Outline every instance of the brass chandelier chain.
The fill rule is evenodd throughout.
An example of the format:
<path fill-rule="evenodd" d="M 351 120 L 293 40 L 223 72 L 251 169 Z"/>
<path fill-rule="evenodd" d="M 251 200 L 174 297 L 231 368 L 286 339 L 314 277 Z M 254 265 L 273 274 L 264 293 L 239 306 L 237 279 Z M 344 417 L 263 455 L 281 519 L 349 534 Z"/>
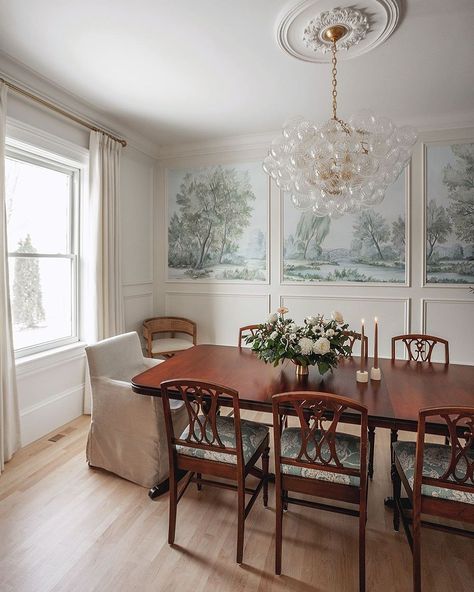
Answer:
<path fill-rule="evenodd" d="M 332 119 L 338 122 L 346 133 L 351 134 L 350 129 L 348 125 L 342 120 L 337 117 L 337 45 L 336 47 L 337 39 L 333 37 L 332 42 L 332 82 L 332 107 L 333 115 Z"/>

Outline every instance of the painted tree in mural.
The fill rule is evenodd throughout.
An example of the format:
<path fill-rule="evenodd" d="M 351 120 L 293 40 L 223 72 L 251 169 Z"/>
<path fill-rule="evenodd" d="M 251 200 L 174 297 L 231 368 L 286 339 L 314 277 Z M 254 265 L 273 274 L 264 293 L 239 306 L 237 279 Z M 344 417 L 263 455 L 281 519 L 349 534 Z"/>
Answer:
<path fill-rule="evenodd" d="M 27 328 L 31 328 L 35 327 L 46 318 L 42 302 L 42 296 L 39 266 L 39 262 L 37 258 L 21 257 L 15 258 L 15 274 L 13 286 L 13 297 L 12 301 L 13 315 L 14 322 Z M 29 233 L 24 240 L 20 240 L 18 244 L 17 253 L 35 253 L 37 252 L 32 243 Z"/>
<path fill-rule="evenodd" d="M 474 243 L 474 144 L 465 144 L 463 145 L 453 145 L 452 150 L 457 158 L 457 160 L 454 166 L 450 164 L 445 167 L 443 177 L 443 182 L 448 188 L 451 202 L 448 211 L 454 225 L 454 230 L 457 238 L 470 244 Z"/>
<path fill-rule="evenodd" d="M 383 243 L 389 242 L 390 236 L 390 229 L 384 217 L 379 213 L 372 210 L 363 210 L 358 216 L 356 221 L 353 227 L 354 231 L 353 237 L 366 247 L 374 246 L 379 257 L 382 261 L 384 257 L 382 250 Z"/>
<path fill-rule="evenodd" d="M 397 219 L 392 222 L 392 228 L 391 232 L 392 240 L 392 244 L 400 259 L 404 259 L 405 250 L 406 234 L 405 225 L 405 221 L 403 217 L 399 215 Z"/>
<path fill-rule="evenodd" d="M 445 243 L 452 228 L 451 222 L 445 208 L 442 206 L 437 205 L 436 200 L 430 200 L 428 204 L 426 215 L 427 216 L 426 223 L 427 229 L 426 234 L 428 246 L 427 260 L 430 261 L 435 251 L 434 250 L 436 245 Z"/>
<path fill-rule="evenodd" d="M 321 250 L 321 244 L 328 235 L 330 228 L 330 218 L 327 216 L 323 217 L 319 217 L 310 212 L 303 212 L 300 217 L 296 230 L 295 237 L 301 249 L 303 255 L 303 259 L 308 259 L 308 252 L 311 245 L 316 249 L 317 254 L 320 254 Z"/>
<path fill-rule="evenodd" d="M 253 209 L 252 202 L 256 199 L 251 187 L 248 173 L 218 166 L 214 168 L 205 170 L 197 174 L 187 173 L 184 177 L 177 195 L 177 203 L 180 207 L 180 214 L 171 217 L 169 233 L 169 265 L 188 265 L 195 269 L 201 269 L 208 263 L 221 263 L 226 254 L 232 255 L 237 249 L 236 242 L 250 221 Z"/>

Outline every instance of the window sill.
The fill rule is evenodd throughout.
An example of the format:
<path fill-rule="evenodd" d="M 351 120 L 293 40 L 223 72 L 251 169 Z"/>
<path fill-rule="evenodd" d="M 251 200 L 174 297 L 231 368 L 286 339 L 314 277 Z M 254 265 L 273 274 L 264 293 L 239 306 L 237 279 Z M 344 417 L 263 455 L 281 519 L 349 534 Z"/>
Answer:
<path fill-rule="evenodd" d="M 87 344 L 80 341 L 75 343 L 16 359 L 15 364 L 17 377 L 35 372 L 49 367 L 68 362 L 72 360 L 84 357 L 84 349 Z"/>

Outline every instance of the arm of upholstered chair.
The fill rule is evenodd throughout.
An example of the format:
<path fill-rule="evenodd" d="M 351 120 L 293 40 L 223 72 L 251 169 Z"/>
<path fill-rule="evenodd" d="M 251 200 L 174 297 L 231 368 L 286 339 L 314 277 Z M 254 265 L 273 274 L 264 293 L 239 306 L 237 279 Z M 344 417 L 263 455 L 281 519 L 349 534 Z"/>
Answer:
<path fill-rule="evenodd" d="M 155 397 L 140 395 L 133 392 L 130 383 L 105 377 L 92 378 L 92 422 L 87 454 L 90 465 L 103 468 L 145 487 L 151 487 L 168 477 L 168 462 L 167 443 L 161 399 Z M 187 414 L 182 403 L 177 403 L 173 413 L 176 431 L 183 430 L 187 422 Z"/>

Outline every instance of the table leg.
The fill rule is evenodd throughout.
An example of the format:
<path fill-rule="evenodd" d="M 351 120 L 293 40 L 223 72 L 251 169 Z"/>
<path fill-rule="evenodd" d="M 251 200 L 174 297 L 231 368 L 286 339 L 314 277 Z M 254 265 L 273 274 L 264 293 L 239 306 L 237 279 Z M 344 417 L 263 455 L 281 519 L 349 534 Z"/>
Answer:
<path fill-rule="evenodd" d="M 149 491 L 148 496 L 153 500 L 161 496 L 169 491 L 169 479 L 166 480 L 159 484 L 152 487 Z M 177 480 L 179 481 L 187 475 L 189 471 L 178 470 Z"/>
<path fill-rule="evenodd" d="M 369 426 L 368 430 L 369 450 L 368 473 L 369 478 L 373 480 L 374 465 L 374 461 L 375 439 L 375 427 Z"/>

